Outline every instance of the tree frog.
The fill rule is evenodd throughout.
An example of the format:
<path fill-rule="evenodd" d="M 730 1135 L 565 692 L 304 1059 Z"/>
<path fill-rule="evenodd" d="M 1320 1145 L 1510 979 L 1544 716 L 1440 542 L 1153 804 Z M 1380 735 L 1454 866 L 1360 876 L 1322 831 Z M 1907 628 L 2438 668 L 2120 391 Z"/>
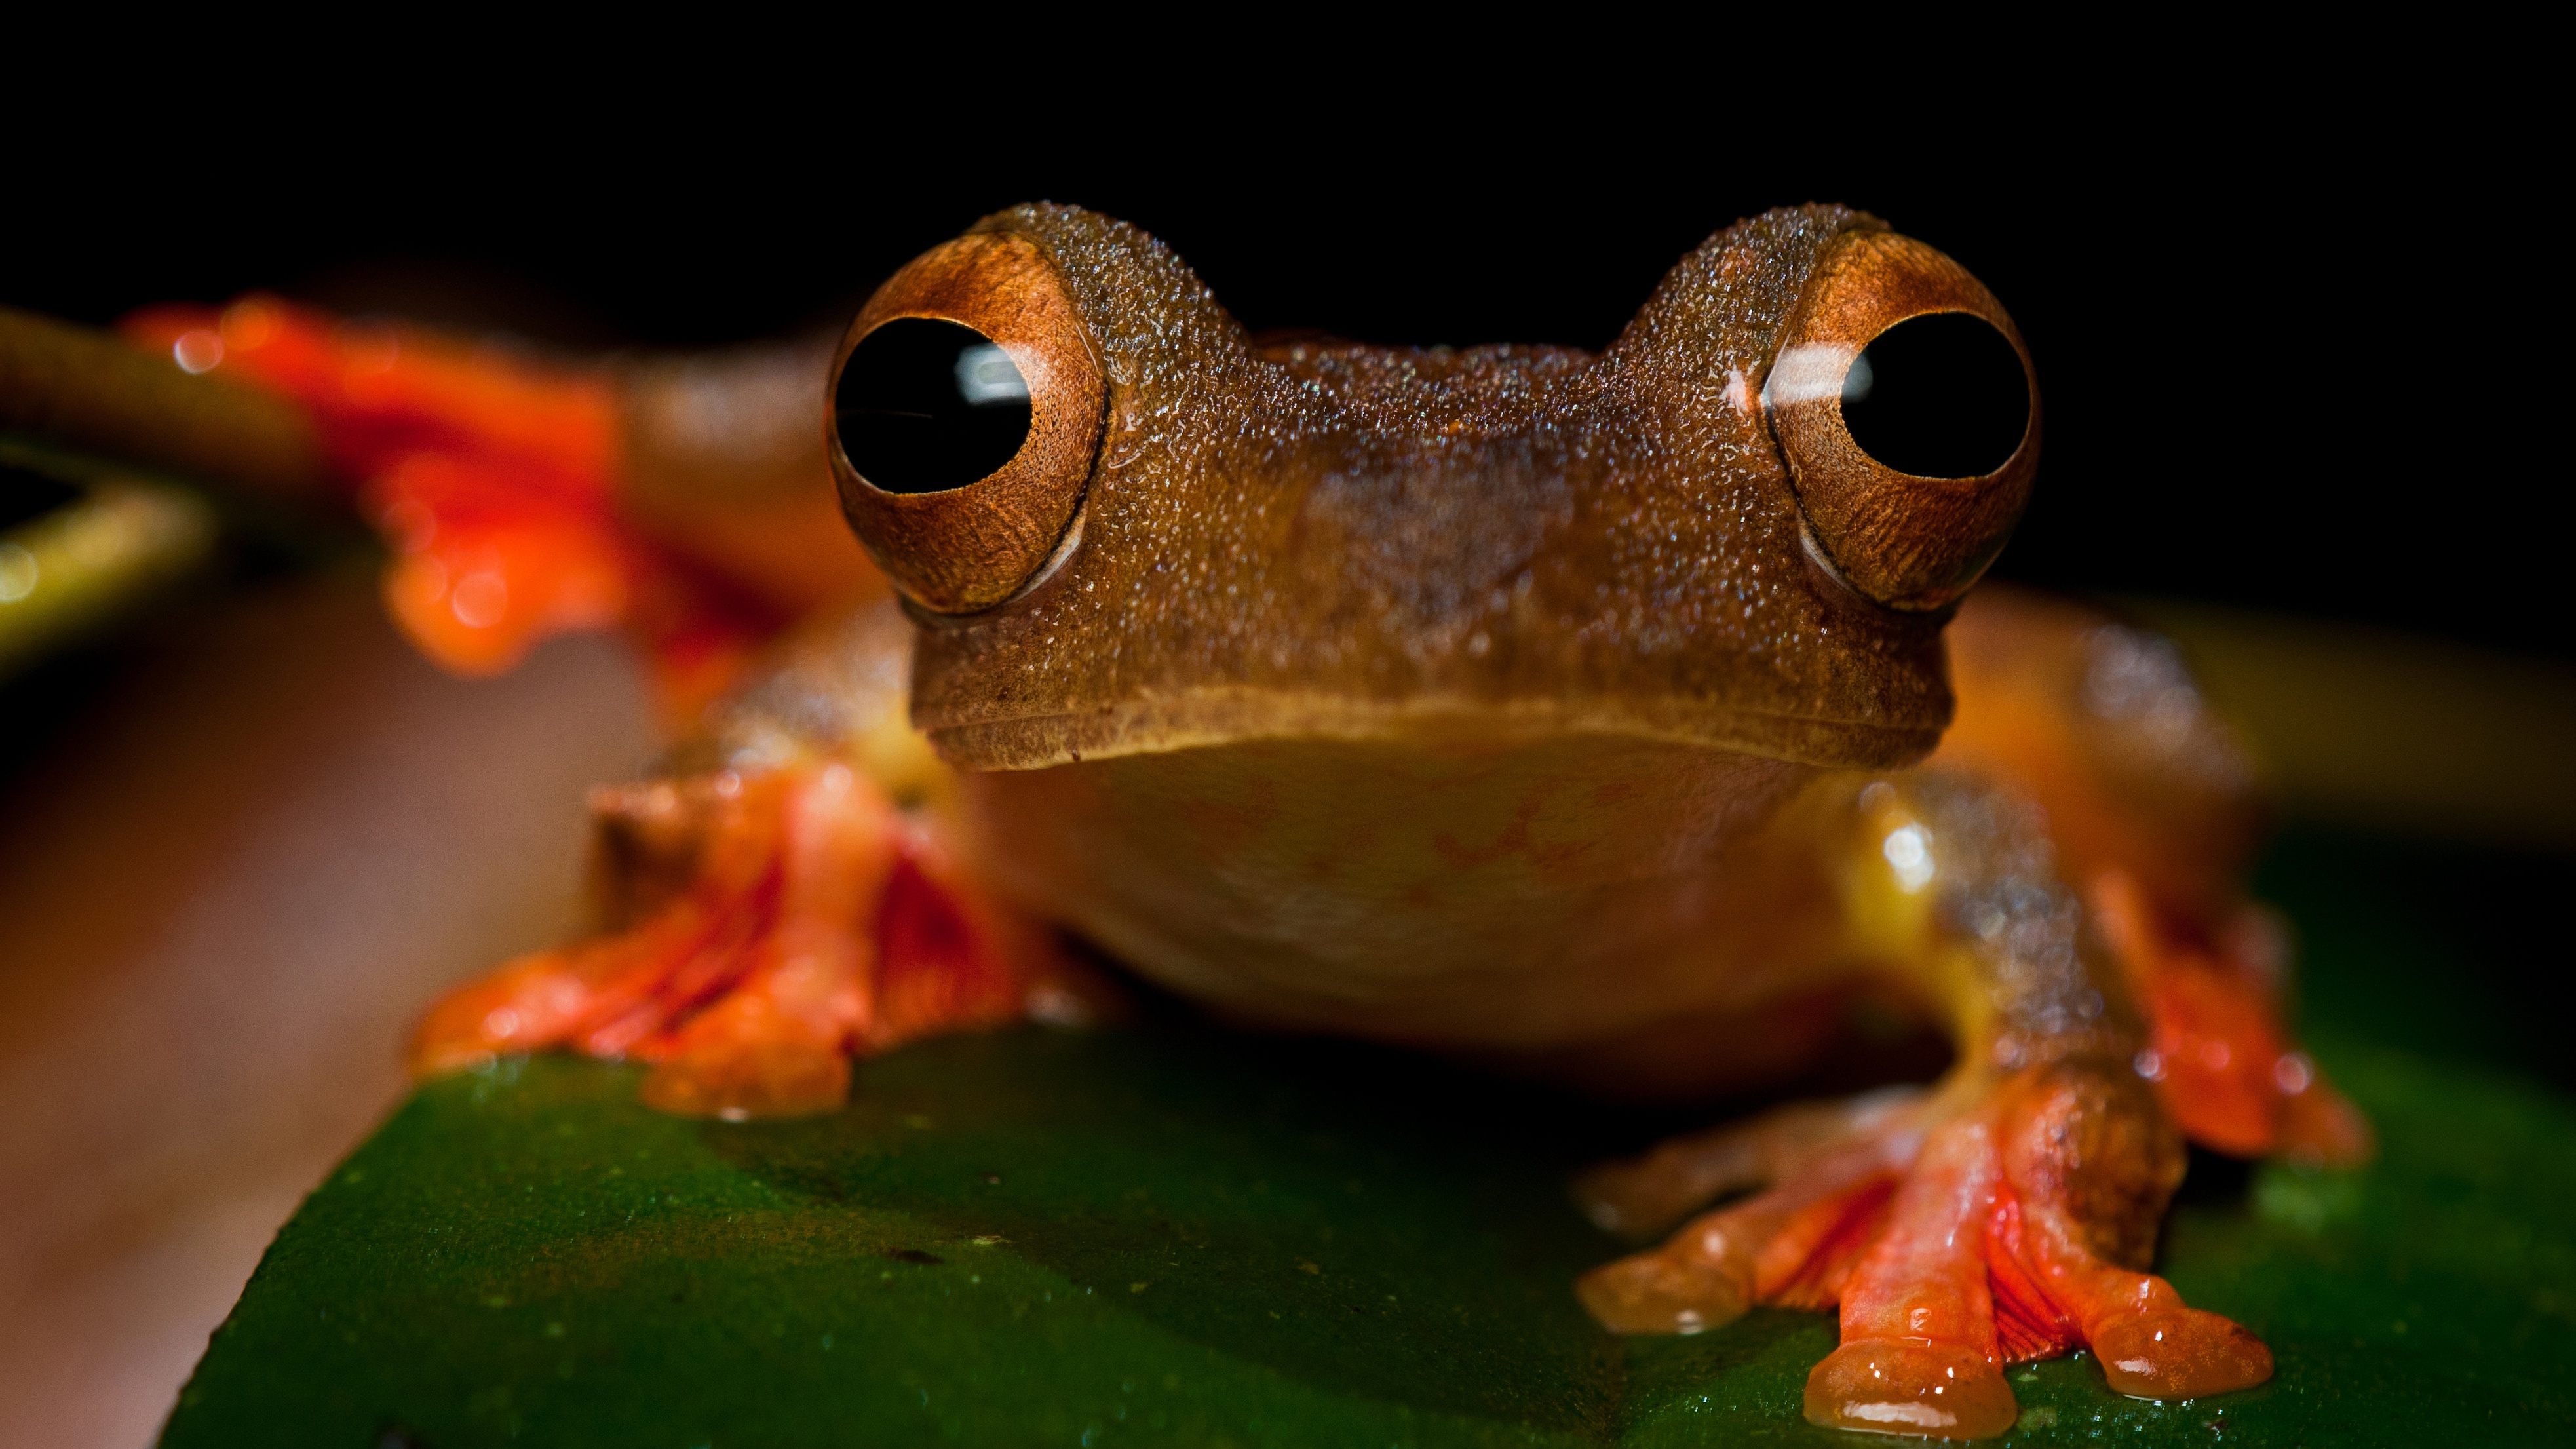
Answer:
<path fill-rule="evenodd" d="M 2261 1342 L 2144 1270 L 2189 1137 L 2234 1152 L 2357 1158 L 2369 1129 L 2281 1030 L 2279 934 L 2237 884 L 2262 816 L 2249 758 L 2163 640 L 2081 607 L 1977 584 L 2025 505 L 2038 464 L 2042 409 L 2026 345 L 1993 295 L 1951 259 L 1858 211 L 1813 204 L 1740 221 L 1681 260 L 1610 347 L 1392 347 L 1244 330 L 1172 251 L 1127 224 L 1067 206 L 1003 211 L 907 265 L 868 301 L 821 372 L 828 452 L 848 523 L 896 595 L 805 624 L 650 778 L 597 793 L 604 932 L 510 964 L 434 1008 L 413 1049 L 422 1073 L 554 1046 L 656 1064 L 642 1091 L 663 1110 L 732 1118 L 831 1110 L 847 1096 L 850 1058 L 929 1033 L 1089 1011 L 1098 996 L 1055 943 L 1070 935 L 1228 1020 L 1403 1044 L 1611 1093 L 1702 1097 L 1794 1071 L 1866 994 L 1908 1002 L 1948 1034 L 1956 1062 L 1933 1086 L 1777 1109 L 1587 1173 L 1577 1194 L 1599 1224 L 1648 1244 L 1573 1285 L 1613 1331 L 1691 1334 L 1766 1302 L 1838 1311 L 1842 1340 L 1807 1381 L 1806 1417 L 1848 1429 L 1974 1439 L 2014 1424 L 2006 1366 L 2089 1346 L 2123 1393 L 2190 1398 L 2260 1383 L 2273 1367 Z"/>

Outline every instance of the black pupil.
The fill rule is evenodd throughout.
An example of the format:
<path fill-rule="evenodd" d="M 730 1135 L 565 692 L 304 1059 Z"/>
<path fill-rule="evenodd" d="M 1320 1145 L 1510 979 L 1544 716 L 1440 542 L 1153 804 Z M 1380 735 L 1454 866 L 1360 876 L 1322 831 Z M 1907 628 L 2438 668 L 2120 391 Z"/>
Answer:
<path fill-rule="evenodd" d="M 877 327 L 858 343 L 844 366 L 835 393 L 835 427 L 844 454 L 861 477 L 880 490 L 901 495 L 937 492 L 965 486 L 991 475 L 1015 456 L 1029 436 L 1032 412 L 1027 380 L 1004 350 L 981 333 L 953 321 L 901 317 Z"/>
<path fill-rule="evenodd" d="M 1844 381 L 1841 410 L 1852 439 L 1878 462 L 1896 471 L 1921 477 L 1979 478 L 2000 468 L 2018 448 L 2028 425 L 2029 395 L 2020 357 L 2008 339 L 1989 322 L 1967 313 L 1938 313 L 1910 318 L 1880 334 L 1853 364 Z"/>

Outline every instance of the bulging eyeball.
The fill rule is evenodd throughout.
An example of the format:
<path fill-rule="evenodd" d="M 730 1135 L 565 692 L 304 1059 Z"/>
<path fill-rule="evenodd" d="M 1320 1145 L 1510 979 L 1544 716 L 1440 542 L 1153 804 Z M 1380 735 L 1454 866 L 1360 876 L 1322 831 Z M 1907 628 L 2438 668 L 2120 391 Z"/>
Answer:
<path fill-rule="evenodd" d="M 878 290 L 851 325 L 836 359 L 827 406 L 830 451 L 845 513 L 869 554 L 904 594 L 937 613 L 967 613 L 1005 601 L 1037 576 L 1068 536 L 1096 458 L 1104 416 L 1105 384 L 1076 308 L 1057 273 L 1032 242 L 1010 233 L 962 236 L 915 259 Z"/>
<path fill-rule="evenodd" d="M 2026 347 L 2006 313 L 1986 289 L 1948 257 L 1919 242 L 1885 231 L 1847 232 L 1821 259 L 1786 329 L 1764 389 L 1765 409 L 1789 467 L 1812 549 L 1850 588 L 1887 607 L 1915 612 L 1946 607 L 1967 590 L 2000 552 L 2028 500 L 2039 451 L 2039 400 Z"/>

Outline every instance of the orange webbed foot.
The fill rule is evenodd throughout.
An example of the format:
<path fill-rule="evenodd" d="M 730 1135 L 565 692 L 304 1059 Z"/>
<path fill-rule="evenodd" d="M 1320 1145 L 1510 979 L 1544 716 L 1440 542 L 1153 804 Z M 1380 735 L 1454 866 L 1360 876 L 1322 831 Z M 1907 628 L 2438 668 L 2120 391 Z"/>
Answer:
<path fill-rule="evenodd" d="M 1983 1227 L 2003 1181 L 1988 1113 L 1972 1112 L 1937 1129 L 1905 1175 L 1874 1241 L 1845 1275 L 1839 1293 L 1842 1343 L 1812 1370 L 1804 1393 L 1804 1415 L 1819 1426 L 1969 1440 L 2001 1434 L 2017 1419 L 2018 1405 L 2002 1379 Z"/>
<path fill-rule="evenodd" d="M 743 777 L 728 773 L 608 795 L 605 805 L 647 817 L 625 822 L 655 840 L 624 862 L 650 900 L 633 925 L 592 941 L 524 958 L 442 1000 L 421 1024 L 411 1059 L 420 1076 L 478 1065 L 502 1054 L 565 1046 L 592 1056 L 654 1063 L 641 1097 L 664 1112 L 738 1120 L 835 1110 L 848 1096 L 850 1057 L 939 1032 L 993 1026 L 1033 1014 L 1061 1020 L 1082 995 L 1042 937 L 995 907 L 953 858 L 934 826 L 903 816 L 867 776 L 837 762 Z M 677 860 L 681 882 L 646 880 Z"/>
<path fill-rule="evenodd" d="M 2271 1376 L 2271 1354 L 2253 1335 L 2221 1316 L 2188 1307 L 2166 1281 L 2137 1269 L 2151 1252 L 2157 1221 L 2183 1169 L 2181 1147 L 2142 1082 L 2117 1066 L 2061 1062 L 2020 1071 L 1933 1132 L 1888 1209 L 1886 1224 L 1838 1294 L 1843 1344 L 1812 1372 L 1806 1392 L 1806 1417 L 1824 1426 L 1969 1439 L 2002 1434 L 2018 1415 L 2001 1369 L 2089 1345 L 2115 1391 L 2143 1397 L 2192 1397 L 2250 1387 Z"/>
<path fill-rule="evenodd" d="M 1640 1157 L 1599 1165 L 1579 1175 L 1573 1185 L 1575 1199 L 1588 1217 L 1605 1230 L 1640 1241 L 1669 1228 L 1691 1210 L 1734 1191 L 1795 1176 L 1800 1165 L 1828 1147 L 1896 1125 L 1920 1105 L 1921 1089 L 1897 1086 L 1838 1101 L 1792 1103 L 1753 1118 L 1661 1142 Z"/>
<path fill-rule="evenodd" d="M 2257 1338 L 2221 1316 L 2188 1307 L 2165 1281 L 2140 1270 L 2183 1164 L 2181 1144 L 2148 1086 L 2122 1064 L 2056 1062 L 1995 1079 L 1961 1082 L 1934 1096 L 1843 1107 L 1839 1122 L 1813 1107 L 1677 1146 L 1586 1180 L 1628 1188 L 1630 1201 L 1654 1200 L 1634 1187 L 1639 1175 L 1687 1176 L 1681 1158 L 1738 1163 L 1774 1151 L 1769 1189 L 1692 1221 L 1660 1247 L 1596 1269 L 1577 1285 L 1584 1303 L 1614 1332 L 1692 1332 L 1716 1326 L 1754 1304 L 1839 1309 L 1842 1344 L 1810 1373 L 1805 1416 L 1830 1428 L 1954 1439 L 1988 1438 L 2012 1428 L 2018 1411 L 2002 1370 L 2090 1345 L 2116 1391 L 2146 1397 L 2190 1397 L 2248 1387 L 2270 1377 L 2271 1356 Z"/>
<path fill-rule="evenodd" d="M 1912 1160 L 1919 1144 L 1920 1093 L 1906 1090 L 1871 1094 L 1840 1103 L 1796 1104 L 1743 1123 L 1665 1143 L 1639 1158 L 1594 1169 L 1577 1180 L 1576 1196 L 1596 1224 L 1633 1235 L 1649 1231 L 1712 1196 L 1766 1181 L 1772 1189 L 1691 1221 L 1658 1248 L 1610 1263 L 1578 1279 L 1577 1294 L 1604 1326 L 1623 1333 L 1696 1333 L 1727 1323 L 1759 1301 L 1830 1306 L 1838 1276 L 1875 1231 L 1897 1172 Z"/>
<path fill-rule="evenodd" d="M 2144 1098 L 2137 1078 L 2113 1070 L 2062 1064 L 2025 1073 L 2008 1084 L 1994 1106 L 2004 1182 L 1987 1223 L 1987 1256 L 1994 1269 L 2003 1352 L 2011 1362 L 2044 1357 L 2077 1343 L 2094 1349 L 2112 1389 L 2141 1398 L 2188 1398 L 2246 1388 L 2269 1379 L 2274 1368 L 2270 1352 L 2253 1334 L 2218 1314 L 2189 1307 L 2166 1280 L 2143 1271 L 2164 1204 L 2182 1175 L 2181 1147 Z"/>

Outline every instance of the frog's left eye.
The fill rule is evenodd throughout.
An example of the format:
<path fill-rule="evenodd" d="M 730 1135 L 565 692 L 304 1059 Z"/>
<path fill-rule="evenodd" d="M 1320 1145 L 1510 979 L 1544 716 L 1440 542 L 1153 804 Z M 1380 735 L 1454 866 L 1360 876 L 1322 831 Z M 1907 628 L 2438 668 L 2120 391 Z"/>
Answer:
<path fill-rule="evenodd" d="M 2038 399 L 2027 353 L 2010 319 L 1987 290 L 1949 258 L 1921 243 L 1888 232 L 1855 232 L 1839 238 L 1819 261 L 1769 374 L 1763 399 L 1791 474 L 1811 546 L 1846 584 L 1881 604 L 1903 610 L 1941 609 L 1966 590 L 2000 551 L 2028 498 L 2039 452 Z"/>
<path fill-rule="evenodd" d="M 1049 262 L 1028 239 L 1010 234 L 970 234 L 915 259 L 876 293 L 850 328 L 835 365 L 828 409 L 832 457 L 846 515 L 869 553 L 903 592 L 933 611 L 962 614 L 1003 602 L 1039 573 L 1067 535 L 1095 461 L 1103 418 L 1104 382 L 1072 300 Z"/>

